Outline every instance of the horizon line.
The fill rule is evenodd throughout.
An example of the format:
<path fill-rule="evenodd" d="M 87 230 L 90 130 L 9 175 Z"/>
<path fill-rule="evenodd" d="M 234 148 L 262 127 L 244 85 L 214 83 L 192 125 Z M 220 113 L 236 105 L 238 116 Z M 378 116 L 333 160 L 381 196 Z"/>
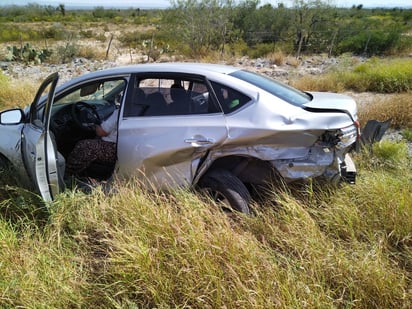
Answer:
<path fill-rule="evenodd" d="M 95 5 L 85 4 L 67 5 L 63 3 L 66 9 L 71 10 L 89 10 L 102 7 L 105 9 L 138 9 L 142 8 L 147 9 L 168 9 L 172 6 L 156 5 L 142 5 L 138 6 L 128 5 L 120 5 L 116 6 L 108 5 Z M 362 9 L 412 9 L 412 5 L 399 6 L 381 5 L 382 6 L 365 5 L 359 4 L 362 5 Z M 31 2 L 26 4 L 1 4 L 0 2 L 0 7 L 23 7 L 28 6 L 32 4 L 38 5 L 42 7 L 54 6 L 50 4 L 39 4 L 35 2 Z M 346 8 L 348 9 L 360 6 L 355 4 L 351 6 L 334 6 L 337 8 Z M 275 8 L 277 6 L 271 5 Z"/>

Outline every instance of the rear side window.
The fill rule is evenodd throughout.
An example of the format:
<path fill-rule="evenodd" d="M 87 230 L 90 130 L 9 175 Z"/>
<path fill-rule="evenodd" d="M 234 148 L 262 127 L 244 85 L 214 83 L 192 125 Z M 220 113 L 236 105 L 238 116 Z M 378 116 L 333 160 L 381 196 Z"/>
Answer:
<path fill-rule="evenodd" d="M 274 80 L 259 74 L 254 73 L 244 70 L 240 70 L 229 74 L 232 76 L 240 79 L 256 86 L 270 93 L 275 96 L 280 98 L 289 103 L 295 105 L 300 106 L 311 101 L 311 96 L 306 93 Z"/>
<path fill-rule="evenodd" d="M 205 82 L 198 78 L 193 78 L 186 76 L 174 76 L 171 74 L 154 76 L 152 73 L 150 77 L 136 77 L 131 91 L 126 102 L 124 113 L 125 117 L 167 116 L 180 115 L 207 114 L 221 112 L 214 99 L 209 96 L 209 91 Z"/>
<path fill-rule="evenodd" d="M 230 87 L 215 82 L 211 82 L 211 84 L 219 102 L 225 114 L 227 114 L 235 111 L 250 101 L 251 101 L 251 98 L 240 92 Z"/>

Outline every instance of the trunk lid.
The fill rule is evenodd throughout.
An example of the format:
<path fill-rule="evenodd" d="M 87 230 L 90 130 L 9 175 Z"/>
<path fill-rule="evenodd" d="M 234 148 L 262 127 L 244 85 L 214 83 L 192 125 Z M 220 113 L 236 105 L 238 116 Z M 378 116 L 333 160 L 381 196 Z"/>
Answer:
<path fill-rule="evenodd" d="M 355 101 L 352 97 L 345 95 L 332 93 L 318 92 L 307 92 L 312 96 L 312 100 L 302 105 L 306 109 L 315 112 L 340 112 L 349 113 L 353 121 L 357 121 L 357 106 Z"/>

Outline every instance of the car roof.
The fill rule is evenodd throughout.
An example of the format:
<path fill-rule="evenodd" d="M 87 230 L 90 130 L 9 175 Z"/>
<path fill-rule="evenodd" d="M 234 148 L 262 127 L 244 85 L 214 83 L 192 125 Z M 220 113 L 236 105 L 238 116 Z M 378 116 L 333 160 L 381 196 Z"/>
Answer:
<path fill-rule="evenodd" d="M 240 69 L 235 67 L 221 64 L 202 63 L 188 62 L 168 62 L 166 63 L 153 63 L 132 65 L 109 69 L 107 70 L 117 70 L 130 73 L 135 72 L 179 72 L 198 73 L 198 74 L 211 72 L 225 74 L 229 74 Z"/>
<path fill-rule="evenodd" d="M 134 73 L 155 72 L 185 73 L 194 74 L 198 74 L 208 76 L 209 73 L 228 74 L 240 70 L 240 69 L 233 66 L 219 64 L 188 62 L 166 62 L 162 63 L 152 63 L 128 65 L 99 70 L 76 77 L 59 85 L 56 89 L 56 94 L 67 88 L 79 83 L 95 79 L 102 78 L 113 75 L 126 75 Z"/>
<path fill-rule="evenodd" d="M 82 82 L 91 79 L 113 75 L 118 75 L 135 73 L 152 72 L 187 73 L 205 75 L 212 73 L 229 74 L 241 69 L 235 67 L 226 65 L 205 63 L 183 62 L 167 62 L 165 63 L 156 63 L 140 64 L 121 66 L 100 70 L 82 75 L 78 77 L 74 78 L 60 86 L 58 90 L 79 82 Z"/>

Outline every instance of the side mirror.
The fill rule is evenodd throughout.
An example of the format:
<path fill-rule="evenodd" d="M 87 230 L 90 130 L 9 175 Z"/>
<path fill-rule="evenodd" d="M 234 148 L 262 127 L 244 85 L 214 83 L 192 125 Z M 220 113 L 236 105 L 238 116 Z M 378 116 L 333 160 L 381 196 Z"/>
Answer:
<path fill-rule="evenodd" d="M 20 109 L 10 109 L 12 110 L 7 110 L 0 113 L 0 124 L 7 125 L 13 125 L 18 124 L 22 122 L 24 118 L 24 114 L 22 110 Z"/>

